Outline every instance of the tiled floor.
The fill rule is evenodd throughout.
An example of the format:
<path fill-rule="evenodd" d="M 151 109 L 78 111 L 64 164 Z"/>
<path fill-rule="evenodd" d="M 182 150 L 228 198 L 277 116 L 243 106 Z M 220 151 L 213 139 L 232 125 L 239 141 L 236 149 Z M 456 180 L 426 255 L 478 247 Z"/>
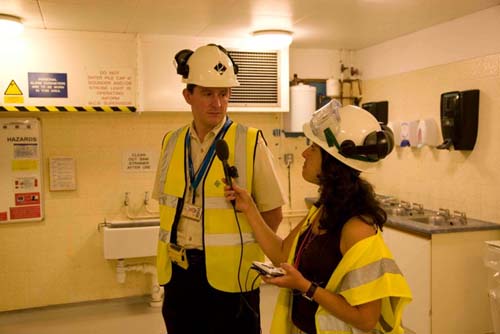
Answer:
<path fill-rule="evenodd" d="M 137 297 L 110 301 L 82 303 L 65 306 L 58 306 L 36 309 L 0 313 L 0 334 L 6 334 L 125 334 L 166 334 L 160 308 L 150 308 L 146 298 Z M 279 288 L 264 284 L 261 288 L 261 321 L 263 334 L 268 334 L 277 295 Z"/>

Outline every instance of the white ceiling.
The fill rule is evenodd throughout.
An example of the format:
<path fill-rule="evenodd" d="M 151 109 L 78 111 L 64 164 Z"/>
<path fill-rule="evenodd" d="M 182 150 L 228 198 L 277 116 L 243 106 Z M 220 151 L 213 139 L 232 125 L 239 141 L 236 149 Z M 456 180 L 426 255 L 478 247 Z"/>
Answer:
<path fill-rule="evenodd" d="M 500 4 L 500 0 L 0 0 L 0 13 L 20 16 L 28 28 L 129 33 L 146 33 L 208 37 L 247 37 L 253 30 L 266 29 L 285 29 L 293 31 L 294 37 L 292 47 L 301 48 L 334 49 L 360 49 L 373 45 Z"/>

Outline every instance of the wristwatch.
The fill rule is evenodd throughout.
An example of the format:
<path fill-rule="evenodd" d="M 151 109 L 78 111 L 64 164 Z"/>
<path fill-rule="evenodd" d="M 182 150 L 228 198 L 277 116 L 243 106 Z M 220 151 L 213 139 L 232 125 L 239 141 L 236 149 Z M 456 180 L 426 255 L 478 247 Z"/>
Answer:
<path fill-rule="evenodd" d="M 318 284 L 314 282 L 311 282 L 311 284 L 307 291 L 302 295 L 307 299 L 311 301 L 313 301 L 313 297 L 315 292 L 318 287 Z"/>

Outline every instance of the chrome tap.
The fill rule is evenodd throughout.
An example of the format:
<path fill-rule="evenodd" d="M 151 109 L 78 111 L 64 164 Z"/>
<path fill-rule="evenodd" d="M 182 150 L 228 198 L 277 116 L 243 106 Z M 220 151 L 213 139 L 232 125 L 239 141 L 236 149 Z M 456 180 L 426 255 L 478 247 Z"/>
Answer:
<path fill-rule="evenodd" d="M 412 203 L 411 208 L 412 211 L 417 214 L 424 214 L 424 209 L 422 204 L 417 203 L 413 202 L 415 203 Z"/>
<path fill-rule="evenodd" d="M 411 204 L 409 202 L 402 200 L 401 200 L 398 206 L 398 207 L 403 209 L 404 211 L 408 213 L 411 209 Z"/>
<path fill-rule="evenodd" d="M 454 212 L 453 210 L 453 215 L 451 218 L 452 221 L 456 221 L 460 224 L 462 225 L 466 225 L 467 223 L 467 218 L 465 212 L 463 212 L 455 210 Z"/>
<path fill-rule="evenodd" d="M 392 211 L 395 215 L 400 216 L 405 216 L 409 214 L 411 210 L 411 206 L 409 202 L 401 200 L 396 208 L 395 207 Z"/>
<path fill-rule="evenodd" d="M 450 217 L 450 213 L 449 209 L 447 209 L 439 208 L 436 214 L 437 215 L 441 216 L 447 219 L 451 218 Z"/>

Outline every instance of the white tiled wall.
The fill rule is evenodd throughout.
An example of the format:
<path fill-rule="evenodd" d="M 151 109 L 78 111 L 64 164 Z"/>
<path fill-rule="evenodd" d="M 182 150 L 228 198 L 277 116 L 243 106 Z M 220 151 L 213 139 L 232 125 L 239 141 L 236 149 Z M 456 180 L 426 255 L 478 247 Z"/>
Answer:
<path fill-rule="evenodd" d="M 138 209 L 144 198 L 144 192 L 152 190 L 154 172 L 133 173 L 123 171 L 122 158 L 124 152 L 137 150 L 159 152 L 164 133 L 190 122 L 191 113 L 144 113 L 139 114 L 67 114 L 35 115 L 41 117 L 43 158 L 46 165 L 50 156 L 71 156 L 76 160 L 77 191 L 50 192 L 45 182 L 45 219 L 41 222 L 4 224 L 0 226 L 0 311 L 92 300 L 106 299 L 150 293 L 150 278 L 143 274 L 135 272 L 127 272 L 126 283 L 120 284 L 116 281 L 115 268 L 116 262 L 103 259 L 102 234 L 96 227 L 105 219 L 124 219 L 124 192 L 130 192 L 130 207 Z M 290 146 L 282 136 L 273 137 L 272 129 L 281 128 L 281 115 L 272 113 L 245 114 L 235 113 L 230 116 L 233 120 L 262 129 L 279 167 L 283 185 L 287 189 L 287 171 L 280 158 L 285 152 L 294 151 L 296 161 L 292 166 L 292 177 L 299 180 L 300 187 L 294 179 L 293 188 L 293 203 L 300 211 L 306 207 L 303 199 L 304 189 L 300 183 L 301 160 L 299 155 L 305 146 L 305 140 L 296 139 Z M 154 258 L 133 260 L 154 263 Z M 48 169 L 44 165 L 44 178 L 48 179 Z M 289 223 L 284 223 L 285 230 Z"/>
<path fill-rule="evenodd" d="M 394 195 L 406 200 L 422 203 L 427 208 L 436 210 L 441 207 L 453 210 L 465 211 L 469 217 L 500 223 L 500 194 L 496 189 L 500 189 L 500 174 L 497 169 L 500 164 L 500 149 L 496 144 L 500 139 L 499 125 L 500 115 L 497 111 L 500 106 L 500 55 L 496 54 L 459 62 L 371 80 L 365 82 L 365 101 L 389 100 L 389 121 L 433 118 L 440 127 L 440 94 L 449 91 L 475 89 L 480 89 L 479 124 L 476 144 L 473 151 L 438 150 L 427 146 L 422 148 L 396 147 L 395 152 L 385 160 L 381 167 L 375 174 L 366 177 L 377 186 L 377 192 Z"/>

